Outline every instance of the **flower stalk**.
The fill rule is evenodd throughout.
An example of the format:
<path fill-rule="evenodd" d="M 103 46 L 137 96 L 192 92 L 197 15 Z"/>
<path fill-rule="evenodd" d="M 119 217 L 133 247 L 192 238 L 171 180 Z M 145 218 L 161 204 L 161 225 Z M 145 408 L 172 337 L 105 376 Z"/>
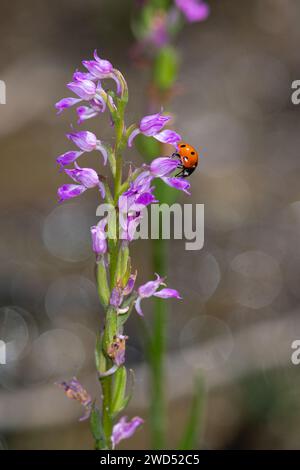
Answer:
<path fill-rule="evenodd" d="M 128 374 L 126 368 L 126 342 L 130 339 L 124 333 L 125 324 L 134 308 L 139 315 L 143 316 L 141 302 L 150 297 L 165 299 L 173 298 L 182 299 L 176 290 L 167 287 L 164 279 L 157 274 L 156 279 L 149 281 L 135 289 L 137 272 L 132 272 L 130 253 L 130 244 L 134 240 L 136 231 L 143 217 L 143 209 L 152 203 L 159 202 L 152 193 L 154 189 L 153 181 L 158 179 L 166 184 L 189 194 L 190 185 L 182 179 L 171 176 L 179 163 L 168 157 L 154 159 L 150 165 L 145 165 L 123 178 L 123 151 L 126 146 L 130 147 L 136 131 L 146 136 L 153 136 L 161 142 L 173 143 L 175 150 L 181 135 L 164 128 L 171 118 L 160 113 L 146 116 L 138 124 L 134 123 L 127 127 L 125 121 L 125 112 L 129 97 L 127 83 L 121 72 L 114 68 L 109 61 L 101 59 L 95 50 L 94 60 L 82 61 L 88 72 L 75 72 L 72 83 L 67 86 L 87 104 L 76 109 L 81 116 L 80 123 L 93 117 L 100 117 L 107 109 L 114 132 L 113 144 L 109 145 L 101 141 L 92 133 L 88 131 L 74 132 L 66 136 L 81 150 L 67 152 L 58 157 L 57 162 L 64 171 L 77 184 L 65 184 L 58 189 L 59 202 L 63 202 L 78 196 L 89 189 L 98 189 L 98 194 L 110 209 L 109 214 L 101 218 L 96 225 L 91 227 L 92 249 L 95 254 L 97 287 L 99 298 L 104 310 L 102 329 L 98 332 L 95 350 L 95 363 L 101 389 L 101 398 L 93 401 L 78 381 L 62 383 L 67 396 L 80 402 L 86 409 L 86 416 L 90 418 L 96 449 L 113 449 L 122 439 L 129 438 L 143 422 L 142 418 L 134 417 L 129 422 L 125 416 L 116 421 L 129 402 L 132 394 L 128 389 Z M 84 152 L 98 151 L 101 155 L 104 168 L 108 160 L 114 183 L 111 189 L 106 175 L 100 174 L 92 168 L 80 168 L 76 160 L 84 158 Z M 59 113 L 70 107 L 78 104 L 78 99 L 64 98 L 55 105 Z M 112 90 L 104 91 L 101 80 L 112 80 L 116 83 L 116 92 Z M 65 168 L 72 164 L 74 168 Z"/>

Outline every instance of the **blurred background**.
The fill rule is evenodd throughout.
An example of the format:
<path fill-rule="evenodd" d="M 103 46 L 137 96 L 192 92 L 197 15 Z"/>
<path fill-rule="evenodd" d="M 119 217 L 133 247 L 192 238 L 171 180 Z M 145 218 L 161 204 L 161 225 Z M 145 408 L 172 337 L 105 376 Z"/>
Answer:
<path fill-rule="evenodd" d="M 199 167 L 191 177 L 192 197 L 180 196 L 180 202 L 205 203 L 205 245 L 201 251 L 185 251 L 184 240 L 169 240 L 169 285 L 181 291 L 184 302 L 170 301 L 170 315 L 166 385 L 169 419 L 168 446 L 174 448 L 187 415 L 194 376 L 200 372 L 206 387 L 205 410 L 202 420 L 200 449 L 300 448 L 298 433 L 300 425 L 300 367 L 291 363 L 291 343 L 300 337 L 300 279 L 299 108 L 291 103 L 291 82 L 300 78 L 299 40 L 300 3 L 295 0 L 209 0 L 212 15 L 202 24 L 187 24 L 175 41 L 181 55 L 180 78 L 170 111 L 176 115 L 175 128 L 189 142 L 199 149 L 201 155 Z M 77 200 L 57 205 L 56 189 L 67 180 L 56 170 L 55 157 L 69 149 L 65 136 L 74 117 L 71 111 L 56 117 L 54 103 L 67 94 L 65 86 L 82 59 L 91 57 L 94 49 L 120 69 L 128 80 L 130 95 L 127 122 L 138 120 L 145 112 L 145 92 L 149 79 L 148 71 L 132 61 L 133 38 L 130 25 L 137 3 L 129 0 L 77 0 L 27 1 L 1 2 L 0 32 L 1 46 L 0 79 L 6 81 L 7 105 L 0 105 L 1 180 L 0 297 L 0 338 L 7 343 L 7 365 L 0 365 L 0 449 L 83 449 L 92 447 L 88 423 L 77 423 L 81 412 L 79 405 L 67 399 L 53 383 L 76 375 L 92 394 L 99 393 L 94 375 L 93 350 L 102 315 L 94 282 L 94 258 L 91 254 L 89 227 L 95 223 L 96 194 L 92 190 Z M 136 371 L 136 387 L 129 413 L 146 417 L 148 385 L 139 318 L 133 314 L 128 324 L 128 361 Z M 136 241 L 133 250 L 134 265 L 140 273 L 139 284 L 153 276 L 147 241 Z M 120 447 L 149 449 L 147 421 L 143 429 Z M 88 123 L 87 127 L 109 142 L 110 132 L 105 118 Z M 127 158 L 137 163 L 141 161 L 137 151 L 130 151 Z M 152 305 L 150 300 L 145 307 L 146 322 L 151 317 Z M 97 156 L 87 155 L 87 162 L 95 164 Z"/>

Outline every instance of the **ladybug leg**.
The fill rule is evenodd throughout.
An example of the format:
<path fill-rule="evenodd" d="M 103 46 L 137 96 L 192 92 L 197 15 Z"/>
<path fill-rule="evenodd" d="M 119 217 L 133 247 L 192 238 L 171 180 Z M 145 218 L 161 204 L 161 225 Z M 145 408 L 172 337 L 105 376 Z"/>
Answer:
<path fill-rule="evenodd" d="M 184 168 L 182 168 L 175 176 L 175 177 L 184 176 Z"/>
<path fill-rule="evenodd" d="M 171 156 L 171 158 L 176 158 L 174 157 L 179 158 L 180 158 L 180 155 L 179 154 L 175 152 L 175 154 L 174 152 Z"/>

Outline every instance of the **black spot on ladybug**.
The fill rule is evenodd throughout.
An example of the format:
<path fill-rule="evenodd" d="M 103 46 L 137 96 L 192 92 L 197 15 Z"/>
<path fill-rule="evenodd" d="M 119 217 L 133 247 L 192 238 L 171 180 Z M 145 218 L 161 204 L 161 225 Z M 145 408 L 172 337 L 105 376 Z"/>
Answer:
<path fill-rule="evenodd" d="M 182 148 L 186 147 L 186 144 L 181 144 L 180 147 Z"/>
<path fill-rule="evenodd" d="M 195 155 L 195 152 L 193 151 L 192 150 L 191 155 Z"/>

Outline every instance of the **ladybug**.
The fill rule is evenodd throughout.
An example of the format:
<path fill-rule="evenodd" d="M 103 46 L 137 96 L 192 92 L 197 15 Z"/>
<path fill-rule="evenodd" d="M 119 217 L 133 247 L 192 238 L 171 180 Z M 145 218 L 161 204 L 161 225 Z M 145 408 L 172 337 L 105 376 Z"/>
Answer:
<path fill-rule="evenodd" d="M 180 159 L 180 162 L 178 166 L 181 170 L 174 176 L 179 177 L 187 177 L 191 175 L 197 167 L 198 163 L 198 152 L 189 144 L 185 142 L 179 142 L 178 147 L 178 151 L 172 155 L 173 158 L 176 157 Z"/>

